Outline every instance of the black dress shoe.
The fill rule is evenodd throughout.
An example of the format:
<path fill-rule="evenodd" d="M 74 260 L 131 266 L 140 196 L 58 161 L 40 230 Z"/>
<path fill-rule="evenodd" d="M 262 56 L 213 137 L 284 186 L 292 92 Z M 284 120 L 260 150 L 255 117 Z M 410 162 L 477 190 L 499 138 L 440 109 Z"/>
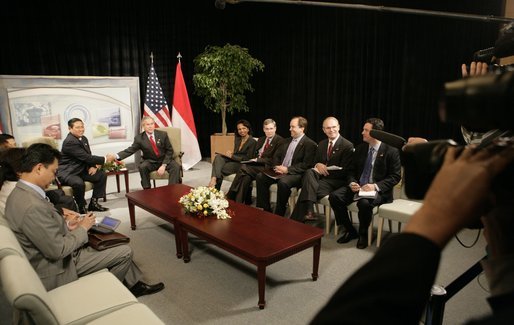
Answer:
<path fill-rule="evenodd" d="M 88 207 L 88 210 L 91 211 L 95 211 L 102 212 L 107 211 L 110 209 L 102 206 L 98 203 L 98 199 L 91 199 L 91 201 Z"/>
<path fill-rule="evenodd" d="M 352 240 L 358 238 L 358 234 L 355 232 L 350 232 L 346 231 L 338 240 L 337 238 L 337 243 L 338 243 L 342 244 L 347 243 Z"/>
<path fill-rule="evenodd" d="M 129 289 L 132 294 L 136 297 L 140 297 L 140 296 L 152 294 L 160 291 L 164 288 L 164 284 L 162 282 L 152 285 L 147 284 L 139 280 L 136 284 Z"/>
<path fill-rule="evenodd" d="M 316 215 L 311 211 L 308 211 L 306 215 L 304 217 L 304 221 L 317 221 L 318 219 Z"/>
<path fill-rule="evenodd" d="M 366 235 L 359 235 L 359 240 L 358 238 L 357 246 L 355 246 L 359 249 L 363 249 L 367 247 L 368 247 L 368 236 Z"/>
<path fill-rule="evenodd" d="M 88 212 L 88 211 L 85 206 L 81 206 L 83 207 L 78 207 L 78 212 L 81 214 L 87 214 Z"/>

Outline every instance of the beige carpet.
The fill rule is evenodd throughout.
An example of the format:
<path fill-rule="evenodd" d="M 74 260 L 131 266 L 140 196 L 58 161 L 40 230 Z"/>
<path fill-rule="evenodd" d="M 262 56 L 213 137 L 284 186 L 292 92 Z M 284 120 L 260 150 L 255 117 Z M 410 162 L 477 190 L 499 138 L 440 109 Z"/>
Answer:
<path fill-rule="evenodd" d="M 343 281 L 372 256 L 376 249 L 374 245 L 363 250 L 355 249 L 356 241 L 343 245 L 337 244 L 333 234 L 323 238 L 318 281 L 313 282 L 310 276 L 312 268 L 312 249 L 304 251 L 267 267 L 266 308 L 260 311 L 257 306 L 258 297 L 256 274 L 256 267 L 197 238 L 190 236 L 191 262 L 186 264 L 175 256 L 175 244 L 173 227 L 162 220 L 140 209 L 136 209 L 137 231 L 130 231 L 128 213 L 123 184 L 121 193 L 115 193 L 115 177 L 109 177 L 107 202 L 112 216 L 124 220 L 119 230 L 131 236 L 131 245 L 135 252 L 135 260 L 144 272 L 146 280 L 150 282 L 163 281 L 167 287 L 162 292 L 149 296 L 140 297 L 140 301 L 147 304 L 166 324 L 307 324 Z M 446 305 L 445 324 L 460 324 L 472 316 L 488 313 L 489 308 L 485 300 L 488 294 L 481 286 L 487 287 L 486 278 L 482 275 L 467 286 Z M 484 255 L 483 235 L 475 247 L 469 249 L 461 247 L 454 239 L 445 251 L 437 280 L 437 284 L 446 285 Z M 192 186 L 207 185 L 210 175 L 210 164 L 202 161 L 193 170 L 185 172 L 184 183 Z M 131 191 L 141 189 L 138 173 L 130 173 Z M 464 242 L 471 243 L 477 231 L 465 230 L 461 235 Z M 3 301 L 3 313 L 0 317 L 0 323 L 4 324 L 6 309 Z M 165 185 L 167 181 L 159 181 L 157 185 Z M 224 183 L 222 189 L 227 189 L 229 185 Z"/>

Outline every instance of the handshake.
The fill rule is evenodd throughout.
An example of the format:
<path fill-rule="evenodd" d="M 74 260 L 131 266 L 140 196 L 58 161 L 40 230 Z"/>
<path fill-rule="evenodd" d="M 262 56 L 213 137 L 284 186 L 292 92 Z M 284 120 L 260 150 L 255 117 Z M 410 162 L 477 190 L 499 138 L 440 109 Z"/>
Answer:
<path fill-rule="evenodd" d="M 115 155 L 117 154 L 110 153 L 105 156 L 105 162 L 108 163 L 113 162 L 115 161 L 117 156 Z"/>

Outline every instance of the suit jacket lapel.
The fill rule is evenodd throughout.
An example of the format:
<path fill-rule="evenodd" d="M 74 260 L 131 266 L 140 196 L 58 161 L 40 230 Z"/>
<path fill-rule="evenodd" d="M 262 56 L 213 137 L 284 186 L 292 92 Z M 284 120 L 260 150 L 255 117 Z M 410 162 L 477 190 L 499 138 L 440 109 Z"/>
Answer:
<path fill-rule="evenodd" d="M 298 143 L 296 147 L 292 157 L 292 161 L 294 160 L 299 153 L 303 147 L 303 146 L 305 139 L 306 135 L 304 135 Z"/>
<path fill-rule="evenodd" d="M 377 153 L 373 167 L 373 178 L 375 181 L 375 176 L 376 172 L 380 170 L 384 164 L 384 157 L 386 149 L 386 147 L 384 143 L 381 143 L 377 152 Z"/>
<path fill-rule="evenodd" d="M 82 146 L 86 151 L 89 154 L 91 154 L 91 150 L 90 150 L 88 141 L 86 137 L 85 136 L 81 136 L 82 140 L 79 140 L 77 137 L 77 140 Z"/>

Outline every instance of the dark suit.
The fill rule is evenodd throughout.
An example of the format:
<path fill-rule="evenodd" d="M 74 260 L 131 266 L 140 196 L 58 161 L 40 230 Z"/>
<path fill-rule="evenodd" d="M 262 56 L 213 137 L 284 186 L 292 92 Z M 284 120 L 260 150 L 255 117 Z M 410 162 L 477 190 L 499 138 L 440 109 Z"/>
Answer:
<path fill-rule="evenodd" d="M 260 165 L 243 164 L 237 173 L 226 196 L 236 201 L 236 202 L 243 203 L 250 193 L 251 196 L 251 190 L 252 182 L 259 173 L 265 168 L 271 168 L 272 166 L 273 156 L 284 140 L 281 136 L 276 134 L 273 138 L 268 147 L 259 158 L 258 155 L 259 150 L 264 147 L 267 137 L 265 136 L 259 138 L 256 145 L 255 155 L 252 157 L 257 157 L 257 163 L 262 164 Z"/>
<path fill-rule="evenodd" d="M 50 290 L 75 280 L 79 277 L 107 268 L 121 281 L 125 280 L 130 288 L 141 278 L 141 272 L 132 261 L 132 251 L 129 245 L 122 245 L 101 251 L 97 251 L 85 245 L 88 241 L 87 231 L 82 227 L 77 227 L 74 231 L 69 231 L 63 218 L 49 201 L 41 194 L 32 187 L 20 180 L 8 198 L 6 204 L 6 211 L 5 216 L 31 264 L 43 283 L 46 289 Z"/>
<path fill-rule="evenodd" d="M 158 157 L 154 151 L 148 135 L 144 132 L 141 133 L 135 136 L 131 146 L 122 151 L 118 152 L 118 158 L 122 160 L 139 151 L 142 151 L 142 161 L 139 166 L 142 187 L 146 189 L 151 187 L 150 180 L 150 173 L 158 169 L 162 164 L 166 164 L 166 170 L 169 175 L 168 184 L 176 184 L 180 182 L 180 166 L 173 158 L 174 151 L 167 133 L 159 130 L 154 130 L 154 140 L 159 153 Z"/>
<path fill-rule="evenodd" d="M 285 216 L 287 202 L 292 188 L 301 186 L 301 180 L 305 171 L 313 166 L 315 158 L 317 145 L 313 140 L 304 135 L 298 143 L 293 154 L 291 164 L 288 168 L 288 172 L 286 176 L 276 180 L 269 177 L 263 173 L 259 173 L 256 177 L 257 189 L 257 206 L 271 212 L 270 199 L 270 192 L 269 188 L 273 183 L 277 183 L 277 200 L 274 214 Z M 276 153 L 273 157 L 273 166 L 281 165 L 286 155 L 289 146 L 294 138 L 290 137 L 285 140 L 282 145 L 278 148 Z"/>
<path fill-rule="evenodd" d="M 73 190 L 75 200 L 79 208 L 84 207 L 86 203 L 84 198 L 85 190 L 84 180 L 94 183 L 92 198 L 98 198 L 105 197 L 106 180 L 108 176 L 102 171 L 98 169 L 94 175 L 88 175 L 88 169 L 91 167 L 104 164 L 105 160 L 104 157 L 92 155 L 88 140 L 84 135 L 80 139 L 69 133 L 63 142 L 61 151 L 62 155 L 61 159 L 59 160 L 58 177 L 62 184 L 71 186 Z"/>
<path fill-rule="evenodd" d="M 302 183 L 301 192 L 294 210 L 291 215 L 293 220 L 303 221 L 304 217 L 308 211 L 312 211 L 312 204 L 329 194 L 334 190 L 348 184 L 348 174 L 350 167 L 354 150 L 353 144 L 342 136 L 339 137 L 332 147 L 332 153 L 329 159 L 328 156 L 329 139 L 322 140 L 318 145 L 315 163 L 313 164 L 321 163 L 327 166 L 338 166 L 344 168 L 341 170 L 329 171 L 329 175 L 325 176 L 321 175 L 313 169 L 308 169 L 305 173 L 302 179 Z"/>
<path fill-rule="evenodd" d="M 431 287 L 435 278 L 440 258 L 440 248 L 428 239 L 414 234 L 402 233 L 390 239 L 382 245 L 373 258 L 350 277 L 336 292 L 329 301 L 312 320 L 311 324 L 419 324 L 425 306 L 428 300 Z M 514 317 L 514 292 L 509 292 L 502 295 L 494 296 L 488 299 L 494 314 L 482 319 L 469 322 L 469 324 L 511 324 Z"/>
<path fill-rule="evenodd" d="M 223 181 L 223 177 L 228 175 L 233 174 L 238 172 L 241 166 L 240 161 L 247 160 L 253 158 L 255 154 L 256 141 L 253 137 L 249 136 L 248 140 L 241 146 L 242 141 L 242 137 L 235 136 L 234 146 L 233 153 L 231 159 L 222 156 L 218 154 L 216 155 L 212 165 L 212 170 L 211 177 L 216 177 L 216 183 L 215 187 L 219 190 Z"/>
<path fill-rule="evenodd" d="M 374 257 L 347 280 L 336 292 L 327 304 L 323 307 L 312 321 L 312 324 L 418 324 L 425 305 L 429 297 L 430 289 L 435 277 L 440 256 L 440 249 L 432 242 L 420 236 L 409 234 L 401 234 L 390 239 L 381 246 Z"/>
<path fill-rule="evenodd" d="M 377 152 L 372 171 L 372 175 L 373 183 L 377 185 L 379 190 L 375 199 L 362 199 L 358 200 L 357 205 L 359 209 L 358 215 L 360 224 L 359 229 L 360 233 L 365 234 L 371 221 L 373 208 L 381 204 L 392 202 L 393 198 L 393 187 L 400 181 L 401 175 L 401 166 L 399 152 L 398 150 L 382 142 Z M 329 198 L 338 225 L 344 225 L 347 231 L 353 232 L 355 231 L 348 217 L 346 206 L 353 202 L 354 194 L 349 187 L 349 183 L 354 182 L 358 183 L 366 161 L 369 149 L 369 145 L 366 142 L 357 146 L 354 154 L 348 181 L 346 185 L 330 193 Z"/>

